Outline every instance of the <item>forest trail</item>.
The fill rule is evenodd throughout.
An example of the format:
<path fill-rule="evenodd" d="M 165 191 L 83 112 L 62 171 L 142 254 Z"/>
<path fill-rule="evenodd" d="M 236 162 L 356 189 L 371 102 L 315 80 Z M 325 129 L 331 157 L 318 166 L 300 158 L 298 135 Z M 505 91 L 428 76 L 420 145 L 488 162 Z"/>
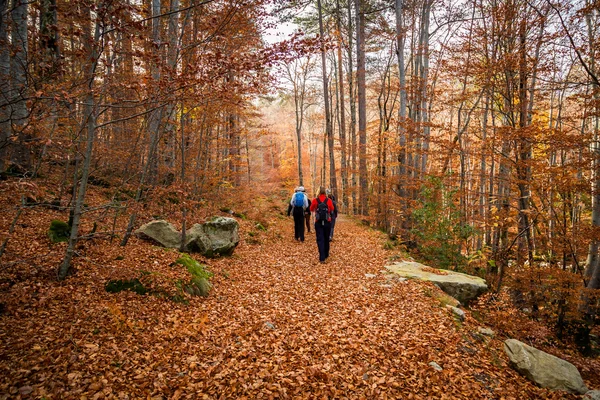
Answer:
<path fill-rule="evenodd" d="M 16 283 L 1 300 L 7 303 L 7 313 L 0 318 L 1 398 L 246 399 L 269 398 L 430 399 L 571 398 L 563 392 L 554 393 L 535 387 L 507 367 L 501 340 L 477 336 L 478 323 L 469 316 L 461 324 L 430 294 L 435 289 L 413 281 L 399 282 L 382 271 L 389 254 L 383 249 L 384 235 L 346 218 L 339 219 L 329 261 L 320 265 L 313 232 L 304 243 L 294 241 L 292 220 L 281 217 L 266 230 L 248 236 L 254 222 L 242 221 L 241 243 L 232 257 L 205 261 L 214 275 L 214 288 L 208 298 L 193 298 L 185 305 L 154 296 L 140 296 L 130 292 L 106 293 L 102 283 L 116 270 L 105 257 L 123 249 L 107 246 L 100 255 L 89 248 L 88 257 L 97 261 L 84 267 L 64 283 L 33 277 L 32 281 Z M 133 239 L 120 263 L 163 266 L 166 275 L 177 253 Z M 435 362 L 444 369 L 438 372 L 428 363 Z"/>

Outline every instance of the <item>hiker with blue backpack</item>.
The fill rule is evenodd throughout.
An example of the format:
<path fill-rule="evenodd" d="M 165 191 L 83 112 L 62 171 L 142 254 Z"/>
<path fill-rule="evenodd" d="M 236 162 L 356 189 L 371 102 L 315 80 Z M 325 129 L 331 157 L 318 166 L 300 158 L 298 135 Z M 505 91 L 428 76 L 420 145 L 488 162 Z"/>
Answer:
<path fill-rule="evenodd" d="M 305 214 L 305 210 L 309 207 L 308 199 L 304 192 L 305 188 L 302 186 L 296 188 L 294 194 L 291 199 L 289 204 L 287 213 L 288 217 L 292 214 L 294 219 L 294 231 L 295 239 L 304 242 L 305 238 L 304 231 Z"/>
<path fill-rule="evenodd" d="M 318 196 L 311 202 L 310 210 L 315 213 L 315 227 L 316 237 L 319 253 L 319 262 L 324 263 L 329 256 L 330 245 L 329 240 L 331 228 L 331 218 L 334 208 L 332 200 L 328 198 L 324 187 L 320 187 Z"/>

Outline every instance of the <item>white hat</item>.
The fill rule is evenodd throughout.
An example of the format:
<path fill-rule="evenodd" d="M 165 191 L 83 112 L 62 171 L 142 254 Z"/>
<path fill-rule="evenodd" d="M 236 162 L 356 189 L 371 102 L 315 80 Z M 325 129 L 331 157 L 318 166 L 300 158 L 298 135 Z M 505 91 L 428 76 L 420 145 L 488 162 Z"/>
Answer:
<path fill-rule="evenodd" d="M 297 191 L 304 192 L 305 192 L 305 188 L 303 186 L 299 186 L 297 189 Z"/>

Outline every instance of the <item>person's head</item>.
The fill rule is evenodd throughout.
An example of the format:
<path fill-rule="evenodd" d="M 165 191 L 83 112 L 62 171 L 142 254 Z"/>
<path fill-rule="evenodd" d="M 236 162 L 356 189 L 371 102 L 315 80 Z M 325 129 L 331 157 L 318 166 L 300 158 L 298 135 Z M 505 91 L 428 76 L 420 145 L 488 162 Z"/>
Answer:
<path fill-rule="evenodd" d="M 326 194 L 329 198 L 330 197 L 332 193 L 331 190 L 332 189 L 327 188 L 326 190 Z"/>
<path fill-rule="evenodd" d="M 319 195 L 325 195 L 326 193 L 326 189 L 322 186 L 320 186 L 319 191 Z"/>
<path fill-rule="evenodd" d="M 297 189 L 297 191 L 301 192 L 305 192 L 305 188 L 303 186 L 299 186 Z"/>

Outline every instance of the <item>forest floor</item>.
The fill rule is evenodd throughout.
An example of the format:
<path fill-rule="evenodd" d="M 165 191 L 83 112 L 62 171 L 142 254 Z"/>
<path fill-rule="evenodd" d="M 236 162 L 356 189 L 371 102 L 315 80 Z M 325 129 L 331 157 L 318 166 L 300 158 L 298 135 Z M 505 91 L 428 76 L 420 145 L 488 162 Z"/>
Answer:
<path fill-rule="evenodd" d="M 42 208 L 27 209 L 22 215 L 7 248 L 0 271 L 0 302 L 4 308 L 0 317 L 0 398 L 91 399 L 259 399 L 287 398 L 310 399 L 475 399 L 580 398 L 574 395 L 540 389 L 509 368 L 504 352 L 502 331 L 492 339 L 478 334 L 477 312 L 466 311 L 466 319 L 460 323 L 432 294 L 438 289 L 416 281 L 400 281 L 384 271 L 384 264 L 399 253 L 384 249 L 385 235 L 344 216 L 338 222 L 329 260 L 320 265 L 313 233 L 302 243 L 294 241 L 292 220 L 282 215 L 283 203 L 273 218 L 261 221 L 266 231 L 256 228 L 256 220 L 239 218 L 241 242 L 232 257 L 209 259 L 195 256 L 213 272 L 213 289 L 207 298 L 191 297 L 185 302 L 175 302 L 164 296 L 140 295 L 127 291 L 114 294 L 105 292 L 104 284 L 110 279 L 152 276 L 152 284 L 163 285 L 187 273 L 174 262 L 179 253 L 133 238 L 125 249 L 107 238 L 84 241 L 78 250 L 75 273 L 63 282 L 55 281 L 56 268 L 64 254 L 64 244 L 51 244 L 46 233 L 49 221 L 66 214 Z M 598 388 L 598 369 L 586 360 L 566 357 L 580 368 L 588 386 Z M 3 212 L 0 231 L 6 232 L 15 213 Z M 270 208 L 271 200 L 261 202 L 263 210 Z M 429 363 L 437 363 L 444 369 L 438 372 Z M 5 207 L 11 196 L 4 192 Z"/>

